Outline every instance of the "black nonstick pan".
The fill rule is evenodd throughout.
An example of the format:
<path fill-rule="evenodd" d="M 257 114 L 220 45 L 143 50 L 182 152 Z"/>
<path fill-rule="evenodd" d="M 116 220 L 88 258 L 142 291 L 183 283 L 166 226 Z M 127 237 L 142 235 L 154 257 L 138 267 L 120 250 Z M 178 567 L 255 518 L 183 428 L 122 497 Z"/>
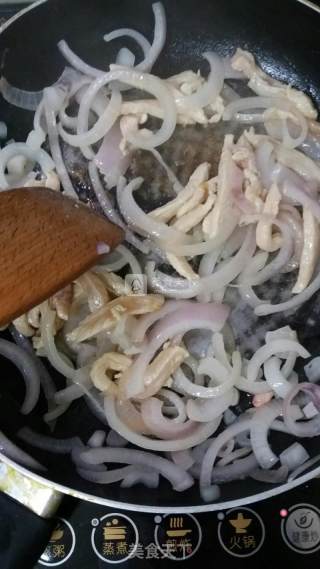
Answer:
<path fill-rule="evenodd" d="M 166 46 L 153 72 L 161 76 L 167 76 L 189 68 L 197 69 L 202 63 L 201 53 L 211 49 L 222 55 L 230 55 L 239 46 L 252 52 L 265 70 L 273 76 L 307 92 L 320 107 L 319 39 L 320 21 L 320 9 L 315 3 L 292 0 L 240 0 L 163 0 L 168 18 L 168 33 Z M 58 41 L 65 38 L 79 56 L 99 68 L 107 68 L 108 59 L 113 59 L 119 48 L 119 43 L 105 44 L 101 36 L 118 27 L 133 27 L 152 37 L 153 24 L 150 0 L 48 0 L 38 2 L 5 25 L 0 35 L 0 58 L 3 74 L 14 86 L 34 91 L 51 84 L 61 75 L 65 63 L 57 48 Z M 320 466 L 291 483 L 271 486 L 250 479 L 223 485 L 221 498 L 213 504 L 203 504 L 196 486 L 183 494 L 175 493 L 166 482 L 162 481 L 159 490 L 148 490 L 139 486 L 129 489 L 121 489 L 119 485 L 98 486 L 83 480 L 77 476 L 70 460 L 63 455 L 55 456 L 32 449 L 25 444 L 24 449 L 49 468 L 43 478 L 16 465 L 5 457 L 1 457 L 3 465 L 9 465 L 29 478 L 50 486 L 61 492 L 117 508 L 150 512 L 200 512 L 226 508 L 257 501 L 286 491 L 320 474 Z M 23 446 L 15 436 L 24 421 L 17 410 L 23 398 L 20 378 L 16 369 L 1 357 L 0 407 L 1 429 L 10 439 Z M 56 423 L 55 435 L 61 439 L 77 435 L 86 440 L 96 429 L 104 427 L 90 412 L 84 401 L 80 400 L 73 403 L 67 413 Z M 8 137 L 23 141 L 32 127 L 32 114 L 13 107 L 0 99 L 0 117 L 8 126 Z M 306 313 L 300 312 L 292 317 L 294 326 L 311 347 L 319 344 L 318 324 L 308 329 Z M 44 410 L 40 405 L 28 420 L 28 425 L 43 433 L 48 433 L 41 419 Z M 303 443 L 312 457 L 319 453 L 320 439 L 305 439 Z M 6 516 L 0 516 L 3 524 L 10 519 L 13 503 L 7 505 L 3 496 L 1 510 Z M 18 567 L 13 553 L 11 565 L 1 561 L 1 549 L 6 550 L 7 560 L 9 547 L 1 546 L 0 540 L 0 567 Z M 317 315 L 317 299 L 313 298 L 312 303 L 303 309 Z M 24 545 L 28 548 L 27 535 L 20 542 L 20 556 Z M 43 546 L 43 541 L 34 539 L 34 548 Z M 19 509 L 20 522 L 23 530 L 23 511 Z M 4 337 L 9 338 L 9 332 L 3 332 Z M 10 530 L 8 534 L 7 546 L 10 541 Z M 254 327 L 249 333 L 255 334 Z"/>

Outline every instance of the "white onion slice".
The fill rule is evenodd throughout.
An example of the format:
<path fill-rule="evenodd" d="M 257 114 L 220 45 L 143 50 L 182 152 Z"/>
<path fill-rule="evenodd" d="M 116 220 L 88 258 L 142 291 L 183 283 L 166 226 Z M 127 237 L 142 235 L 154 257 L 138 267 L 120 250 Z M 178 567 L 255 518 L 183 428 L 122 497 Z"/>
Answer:
<path fill-rule="evenodd" d="M 282 361 L 277 357 L 273 357 L 264 362 L 264 373 L 266 380 L 268 384 L 272 390 L 277 396 L 282 398 L 286 398 L 293 386 L 291 382 L 288 381 L 281 370 Z"/>
<path fill-rule="evenodd" d="M 222 446 L 226 444 L 230 438 L 232 438 L 242 432 L 249 431 L 251 427 L 251 419 L 245 419 L 243 418 L 226 429 L 215 438 L 211 443 L 205 454 L 201 467 L 200 482 L 200 490 L 202 498 L 207 501 L 210 494 L 213 467 L 215 463 L 218 453 Z"/>
<path fill-rule="evenodd" d="M 150 43 L 144 35 L 137 31 L 132 29 L 126 28 L 120 28 L 104 35 L 104 39 L 107 43 L 113 41 L 111 40 L 117 39 L 123 37 L 129 37 L 135 40 L 142 50 L 145 57 L 146 57 L 151 47 Z"/>
<path fill-rule="evenodd" d="M 186 406 L 188 416 L 191 420 L 201 422 L 206 422 L 214 420 L 227 410 L 230 406 L 234 404 L 237 394 L 235 390 L 231 389 L 225 394 L 215 398 L 204 401 L 195 400 L 189 399 Z"/>
<path fill-rule="evenodd" d="M 146 271 L 151 289 L 170 298 L 181 299 L 188 299 L 193 298 L 201 294 L 209 292 L 219 291 L 232 282 L 243 270 L 254 252 L 256 245 L 252 227 L 248 231 L 241 247 L 237 254 L 229 260 L 226 263 L 222 268 L 218 268 L 212 275 L 191 281 L 182 278 L 174 277 L 165 274 L 158 270 L 154 270 L 154 263 L 149 262 L 146 267 Z M 192 247 L 192 245 L 182 245 L 180 247 L 184 248 Z M 178 250 L 180 245 L 173 246 Z"/>
<path fill-rule="evenodd" d="M 21 408 L 21 413 L 25 415 L 29 414 L 35 407 L 38 401 L 40 393 L 40 375 L 34 360 L 25 350 L 1 338 L 0 343 L 0 355 L 10 360 L 18 369 L 23 376 L 25 384 L 25 394 L 24 401 Z"/>
<path fill-rule="evenodd" d="M 261 468 L 267 470 L 273 467 L 279 460 L 278 456 L 273 453 L 268 442 L 268 433 L 274 420 L 282 413 L 282 405 L 278 402 L 274 401 L 257 409 L 254 414 L 251 422 L 250 437 L 253 451 Z"/>
<path fill-rule="evenodd" d="M 282 466 L 275 470 L 263 470 L 257 469 L 250 473 L 250 477 L 255 480 L 262 482 L 274 484 L 280 484 L 286 482 L 288 477 L 288 470 L 287 466 Z"/>
<path fill-rule="evenodd" d="M 171 419 L 166 418 L 163 414 L 163 402 L 155 397 L 151 397 L 141 402 L 141 414 L 143 420 L 152 434 L 156 436 L 160 439 L 169 440 L 183 438 L 194 433 L 197 428 L 197 424 L 194 422 L 189 420 L 182 423 L 178 423 Z"/>
<path fill-rule="evenodd" d="M 284 340 L 274 340 L 269 342 L 257 350 L 249 362 L 247 372 L 248 381 L 251 382 L 255 381 L 258 377 L 259 370 L 264 363 L 268 359 L 276 354 L 280 354 L 284 352 L 293 352 L 297 354 L 304 359 L 310 357 L 309 352 L 299 343 L 295 341 L 282 339 Z"/>
<path fill-rule="evenodd" d="M 215 102 L 223 87 L 224 79 L 224 67 L 223 62 L 219 56 L 211 52 L 204 52 L 203 57 L 209 62 L 210 68 L 210 72 L 207 81 L 199 88 L 197 92 L 187 96 L 176 97 L 176 103 L 183 108 L 202 108 L 214 103 Z"/>
<path fill-rule="evenodd" d="M 13 157 L 23 155 L 31 162 L 39 164 L 43 173 L 47 175 L 53 170 L 55 169 L 55 164 L 49 154 L 42 149 L 34 150 L 24 143 L 11 143 L 0 150 L 0 186 L 2 190 L 9 189 L 9 184 L 5 172 L 7 164 Z"/>
<path fill-rule="evenodd" d="M 125 439 L 115 431 L 111 429 L 108 434 L 106 442 L 106 446 L 110 447 L 114 447 L 123 448 L 127 446 L 129 442 Z M 101 447 L 103 445 L 96 445 L 99 446 Z"/>
<path fill-rule="evenodd" d="M 157 2 L 152 5 L 152 8 L 154 13 L 155 21 L 154 38 L 151 46 L 144 36 L 138 32 L 128 29 L 119 29 L 104 36 L 105 41 L 110 41 L 113 39 L 125 36 L 132 37 L 140 46 L 143 49 L 145 56 L 144 60 L 139 63 L 135 68 L 144 71 L 150 71 L 157 60 L 164 46 L 166 39 L 166 32 L 167 28 L 166 21 L 166 16 L 164 8 L 161 2 Z"/>
<path fill-rule="evenodd" d="M 300 466 L 293 472 L 289 475 L 288 482 L 290 482 L 294 480 L 298 477 L 304 472 L 312 467 L 320 461 L 320 454 L 312 458 Z"/>
<path fill-rule="evenodd" d="M 79 438 L 75 437 L 67 439 L 57 439 L 43 435 L 39 433 L 35 433 L 34 431 L 27 427 L 23 427 L 18 433 L 19 438 L 31 446 L 50 452 L 57 454 L 70 454 L 73 448 L 81 446 L 81 442 Z"/>
<path fill-rule="evenodd" d="M 147 467 L 158 471 L 161 475 L 169 480 L 175 490 L 179 492 L 183 491 L 189 488 L 193 485 L 193 478 L 181 468 L 166 459 L 144 451 L 128 449 L 92 449 L 82 454 L 82 458 L 90 464 L 115 463 L 125 463 L 137 466 Z"/>
<path fill-rule="evenodd" d="M 81 101 L 79 111 L 79 116 L 83 117 L 83 123 L 88 124 L 88 118 L 92 102 L 102 87 L 114 81 L 120 81 L 127 85 L 140 89 L 149 93 L 158 99 L 163 111 L 164 120 L 159 130 L 155 133 L 148 135 L 139 134 L 139 132 L 131 132 L 127 133 L 127 140 L 134 146 L 140 148 L 149 149 L 158 146 L 168 140 L 171 136 L 176 126 L 177 113 L 175 103 L 171 92 L 168 86 L 156 76 L 132 70 L 131 68 L 119 67 L 118 66 L 109 72 L 96 79 L 88 88 Z"/>
<path fill-rule="evenodd" d="M 137 204 L 133 196 L 133 192 L 139 189 L 143 182 L 143 178 L 136 178 L 128 184 L 125 187 L 118 196 L 118 204 L 121 212 L 127 223 L 143 235 L 146 235 L 154 239 L 167 240 L 174 240 L 177 242 L 187 241 L 188 239 L 185 234 L 171 227 L 160 221 L 157 221 L 145 213 Z"/>
<path fill-rule="evenodd" d="M 212 483 L 216 484 L 220 484 L 243 479 L 250 475 L 252 472 L 258 465 L 257 460 L 252 452 L 250 455 L 244 458 L 240 458 L 235 462 L 226 466 L 217 466 L 213 468 L 212 473 Z M 251 451 L 246 449 L 247 453 Z"/>
<path fill-rule="evenodd" d="M 301 444 L 296 442 L 294 443 L 286 449 L 279 455 L 280 461 L 282 465 L 287 467 L 289 471 L 293 471 L 300 466 L 310 459 L 310 456 L 306 450 Z"/>
<path fill-rule="evenodd" d="M 7 438 L 1 430 L 0 432 L 0 452 L 4 455 L 21 465 L 34 470 L 44 471 L 46 468 L 18 447 Z"/>
<path fill-rule="evenodd" d="M 98 448 L 104 445 L 106 439 L 106 435 L 105 431 L 100 430 L 96 430 L 89 439 L 86 445 L 92 448 Z"/>
<path fill-rule="evenodd" d="M 61 125 L 58 126 L 59 133 L 63 140 L 70 145 L 79 147 L 84 146 L 89 146 L 101 140 L 112 128 L 119 116 L 120 112 L 122 99 L 121 95 L 118 90 L 112 89 L 111 98 L 107 106 L 104 111 L 90 130 L 86 131 L 88 123 L 88 114 L 89 114 L 87 106 L 85 105 L 87 94 L 85 93 L 80 104 L 78 119 L 78 134 L 70 134 L 65 131 Z"/>
<path fill-rule="evenodd" d="M 143 484 L 145 487 L 154 489 L 159 487 L 159 473 L 153 469 L 145 467 L 135 467 L 131 472 L 126 475 L 121 484 L 121 488 L 130 488 L 137 484 Z"/>
<path fill-rule="evenodd" d="M 105 400 L 105 412 L 110 426 L 126 439 L 133 444 L 144 449 L 162 452 L 172 452 L 189 449 L 204 441 L 216 431 L 221 421 L 221 417 L 209 423 L 205 423 L 204 425 L 199 425 L 196 431 L 192 434 L 185 437 L 185 438 L 167 441 L 152 439 L 142 435 L 138 434 L 129 428 L 119 417 L 117 413 L 114 399 L 108 396 Z"/>
<path fill-rule="evenodd" d="M 50 106 L 48 102 L 45 94 L 44 100 L 45 104 L 44 105 L 47 128 L 50 147 L 50 152 L 51 152 L 56 170 L 64 190 L 66 194 L 70 197 L 77 199 L 77 195 L 73 187 L 70 177 L 68 173 L 64 162 L 60 145 L 55 113 Z"/>
<path fill-rule="evenodd" d="M 126 476 L 132 472 L 133 466 L 127 466 L 122 468 L 104 471 L 92 470 L 88 468 L 89 464 L 82 458 L 82 462 L 85 466 L 85 468 L 77 468 L 77 472 L 82 478 L 93 483 L 98 484 L 111 484 L 123 480 Z M 83 450 L 81 454 L 83 455 Z"/>
<path fill-rule="evenodd" d="M 207 329 L 216 332 L 222 329 L 228 315 L 229 310 L 226 306 L 216 304 L 202 305 L 198 303 L 186 309 L 180 309 L 168 315 L 154 327 L 150 340 L 144 351 L 135 361 L 129 369 L 129 373 L 125 372 L 122 376 L 120 383 L 124 387 L 126 398 L 131 398 L 137 395 L 144 390 L 144 386 L 143 379 L 145 371 L 155 354 L 167 340 L 172 338 L 179 334 L 184 334 L 191 329 Z M 121 382 L 125 376 L 125 381 Z"/>
<path fill-rule="evenodd" d="M 292 413 L 292 402 L 300 391 L 304 391 L 313 397 L 313 391 L 315 391 L 315 402 L 317 407 L 319 407 L 319 396 L 315 390 L 319 390 L 320 388 L 314 384 L 304 383 L 300 383 L 295 387 L 294 387 L 285 400 L 283 409 L 284 413 L 284 422 L 290 433 L 297 437 L 304 437 L 309 438 L 317 436 L 320 434 L 320 413 L 315 417 L 307 421 L 296 421 Z"/>

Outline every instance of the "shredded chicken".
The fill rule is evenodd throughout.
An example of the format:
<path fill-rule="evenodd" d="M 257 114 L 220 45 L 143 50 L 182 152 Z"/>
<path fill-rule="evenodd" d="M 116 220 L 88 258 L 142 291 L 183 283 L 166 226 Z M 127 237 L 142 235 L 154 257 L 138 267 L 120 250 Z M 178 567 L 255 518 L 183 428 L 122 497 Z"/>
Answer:
<path fill-rule="evenodd" d="M 258 222 L 256 232 L 256 241 L 261 250 L 268 252 L 273 252 L 277 250 L 281 247 L 282 239 L 279 233 L 273 234 L 273 224 L 272 220 L 278 216 L 281 199 L 281 194 L 277 185 L 273 183 L 267 195 L 263 209 L 263 218 Z"/>
<path fill-rule="evenodd" d="M 147 295 L 133 296 L 124 296 L 117 298 L 90 315 L 82 321 L 80 325 L 67 336 L 70 341 L 77 342 L 81 342 L 95 336 L 102 331 L 110 331 L 119 321 L 124 315 L 142 315 L 159 309 L 164 304 L 164 298 L 159 295 Z"/>
<path fill-rule="evenodd" d="M 232 66 L 235 70 L 243 73 L 249 80 L 248 86 L 256 93 L 261 96 L 284 97 L 296 106 L 303 115 L 310 119 L 317 119 L 317 112 L 309 97 L 304 93 L 272 78 L 264 72 L 256 64 L 253 55 L 248 52 L 238 48 L 232 59 Z"/>
<path fill-rule="evenodd" d="M 243 176 L 241 170 L 235 164 L 232 158 L 233 136 L 228 134 L 225 138 L 224 146 L 222 151 L 217 182 L 217 198 L 214 207 L 205 218 L 202 225 L 203 231 L 205 235 L 208 239 L 217 238 L 223 242 L 231 235 L 238 223 L 240 218 L 240 211 L 234 203 L 234 192 L 242 188 Z"/>
<path fill-rule="evenodd" d="M 183 347 L 177 346 L 168 346 L 163 349 L 155 358 L 152 363 L 148 367 L 144 379 L 144 391 L 137 395 L 137 399 L 142 400 L 150 397 L 156 394 L 163 387 L 174 372 L 176 371 L 189 355 L 189 353 Z M 130 366 L 120 377 L 119 387 L 122 398 L 124 398 L 125 389 L 124 387 L 130 375 Z"/>
<path fill-rule="evenodd" d="M 110 298 L 106 285 L 100 277 L 96 274 L 92 272 L 87 272 L 78 279 L 78 283 L 79 283 L 88 299 L 88 303 L 90 312 L 94 312 L 98 310 L 109 302 Z"/>
<path fill-rule="evenodd" d="M 62 290 L 55 294 L 50 300 L 50 306 L 55 309 L 59 318 L 64 321 L 67 321 L 69 317 L 73 298 L 73 286 L 69 285 Z"/>

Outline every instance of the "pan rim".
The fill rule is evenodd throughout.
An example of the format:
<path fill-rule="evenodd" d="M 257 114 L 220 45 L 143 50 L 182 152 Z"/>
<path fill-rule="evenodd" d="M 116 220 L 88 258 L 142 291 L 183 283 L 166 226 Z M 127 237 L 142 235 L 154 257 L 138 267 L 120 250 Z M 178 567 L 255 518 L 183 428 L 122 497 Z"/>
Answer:
<path fill-rule="evenodd" d="M 128 503 L 101 497 L 88 493 L 76 490 L 53 481 L 32 472 L 0 453 L 0 461 L 7 465 L 12 467 L 26 477 L 48 487 L 52 488 L 61 493 L 78 499 L 108 507 L 128 511 L 144 513 L 169 513 L 173 514 L 188 513 L 204 513 L 234 508 L 244 506 L 248 504 L 254 504 L 292 490 L 316 478 L 320 477 L 320 466 L 306 474 L 294 480 L 254 495 L 239 499 L 213 503 L 205 505 L 191 506 L 152 506 Z M 0 26 L 0 35 L 2 33 L 24 15 L 30 11 L 47 2 L 49 0 L 37 0 L 32 4 L 24 8 Z M 310 0 L 297 0 L 295 1 L 320 14 L 320 7 L 315 4 Z"/>
<path fill-rule="evenodd" d="M 112 508 L 119 508 L 125 511 L 130 511 L 144 513 L 169 513 L 173 514 L 188 513 L 202 513 L 225 510 L 243 506 L 250 504 L 254 504 L 292 490 L 314 479 L 320 477 L 320 465 L 315 469 L 292 481 L 248 497 L 203 505 L 193 506 L 153 506 L 128 503 L 101 497 L 81 491 L 76 490 L 48 479 L 27 469 L 0 453 L 0 461 L 7 465 L 12 467 L 25 477 L 40 484 L 53 489 L 61 493 L 78 499 Z"/>

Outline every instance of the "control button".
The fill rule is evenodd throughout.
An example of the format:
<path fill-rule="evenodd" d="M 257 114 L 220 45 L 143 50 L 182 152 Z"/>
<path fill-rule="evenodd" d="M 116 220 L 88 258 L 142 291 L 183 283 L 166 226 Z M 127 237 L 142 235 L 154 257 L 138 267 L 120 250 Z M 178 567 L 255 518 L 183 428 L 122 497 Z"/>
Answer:
<path fill-rule="evenodd" d="M 281 530 L 282 536 L 286 544 L 295 552 L 303 554 L 312 554 L 320 549 L 320 510 L 313 505 L 305 504 L 297 504 L 288 509 L 287 516 L 282 519 L 281 524 Z"/>
<path fill-rule="evenodd" d="M 259 551 L 263 544 L 265 539 L 265 528 L 261 518 L 256 512 L 248 508 L 243 507 L 232 509 L 226 512 L 219 512 L 217 516 L 219 521 L 218 528 L 218 535 L 219 541 L 224 550 L 231 555 L 237 557 L 248 557 L 253 555 Z"/>
<path fill-rule="evenodd" d="M 122 563 L 135 556 L 139 542 L 139 537 L 138 530 L 134 522 L 127 516 L 123 514 L 113 513 L 101 517 L 100 520 L 96 519 L 91 520 L 93 528 L 91 536 L 91 541 L 93 549 L 97 556 L 106 563 Z"/>
<path fill-rule="evenodd" d="M 161 552 L 164 558 L 177 561 L 183 561 L 189 559 L 196 553 L 200 546 L 202 539 L 202 531 L 199 523 L 195 517 L 191 515 L 178 515 L 168 514 L 163 516 L 159 515 L 155 517 L 155 521 L 156 525 L 154 535 L 155 542 L 158 548 Z"/>
<path fill-rule="evenodd" d="M 44 552 L 39 560 L 39 563 L 46 566 L 56 566 L 61 565 L 67 561 L 71 556 L 74 550 L 76 540 L 74 531 L 70 523 L 64 519 L 58 518 L 56 526 L 51 536 L 49 543 Z"/>

